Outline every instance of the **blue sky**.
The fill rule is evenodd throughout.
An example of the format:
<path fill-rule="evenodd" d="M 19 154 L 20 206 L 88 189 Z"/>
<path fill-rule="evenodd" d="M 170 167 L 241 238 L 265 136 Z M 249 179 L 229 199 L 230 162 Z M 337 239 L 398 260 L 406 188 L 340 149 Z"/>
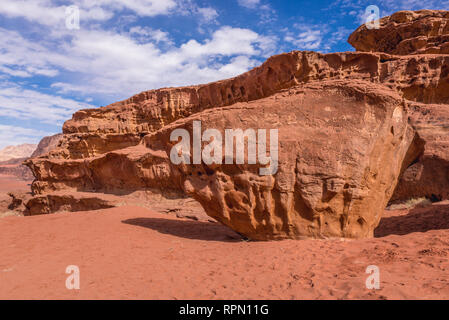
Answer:
<path fill-rule="evenodd" d="M 163 87 L 204 83 L 238 75 L 260 64 L 270 55 L 293 50 L 310 50 L 323 52 L 353 51 L 346 40 L 350 33 L 363 23 L 367 5 L 378 5 L 382 17 L 399 10 L 436 9 L 449 9 L 449 0 L 383 0 L 379 1 L 351 0 L 278 1 L 260 0 L 228 0 L 224 1 L 178 0 L 1 0 L 0 7 L 0 147 L 28 142 L 36 143 L 44 136 L 60 132 L 62 124 L 78 109 L 104 106 L 142 91 Z M 67 28 L 67 5 L 79 7 L 80 29 Z"/>

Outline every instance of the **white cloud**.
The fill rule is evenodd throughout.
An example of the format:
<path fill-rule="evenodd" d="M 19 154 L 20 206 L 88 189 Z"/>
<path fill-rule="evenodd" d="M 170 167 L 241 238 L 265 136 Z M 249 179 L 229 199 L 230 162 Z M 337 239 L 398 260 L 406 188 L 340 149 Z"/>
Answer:
<path fill-rule="evenodd" d="M 55 5 L 51 0 L 2 0 L 0 7 L 0 13 L 11 18 L 23 18 L 31 22 L 36 22 L 40 24 L 49 26 L 62 25 L 66 18 L 66 8 L 70 5 L 77 4 L 77 0 L 66 5 Z M 83 20 L 88 21 L 102 21 L 110 19 L 113 15 L 112 11 L 98 6 L 84 6 L 80 3 L 80 15 Z"/>
<path fill-rule="evenodd" d="M 80 0 L 82 1 L 75 1 L 75 3 L 80 2 L 81 6 L 84 7 L 91 8 L 97 6 L 114 10 L 121 10 L 126 9 L 130 10 L 134 12 L 140 16 L 152 16 L 168 14 L 174 9 L 175 9 L 177 5 L 176 1 L 172 0 L 125 0 L 127 1 L 119 0 L 98 0 L 94 1 L 90 0 Z"/>
<path fill-rule="evenodd" d="M 327 39 L 325 49 L 330 49 L 332 45 L 346 41 L 346 40 L 353 31 L 353 30 L 343 27 L 338 27 L 336 31 L 331 32 L 329 39 Z"/>
<path fill-rule="evenodd" d="M 12 18 L 23 18 L 31 22 L 36 22 L 43 25 L 50 26 L 58 25 L 62 26 L 66 18 L 66 10 L 67 6 L 74 5 L 78 6 L 80 10 L 80 19 L 82 23 L 87 23 L 93 21 L 103 21 L 111 19 L 117 13 L 124 10 L 129 10 L 138 15 L 144 17 L 150 17 L 169 14 L 177 7 L 177 3 L 173 0 L 94 0 L 83 0 L 65 1 L 65 5 L 56 5 L 55 1 L 47 0 L 2 0 L 0 7 L 0 14 Z"/>
<path fill-rule="evenodd" d="M 48 48 L 33 41 L 28 40 L 24 38 L 17 32 L 0 28 L 0 67 L 2 71 L 13 76 L 28 77 L 35 75 L 56 76 L 59 71 L 51 66 L 51 61 L 58 55 Z M 59 59 L 65 60 L 61 56 Z"/>
<path fill-rule="evenodd" d="M 153 40 L 157 43 L 159 43 L 164 42 L 168 44 L 172 44 L 172 41 L 168 32 L 165 32 L 159 29 L 154 29 L 146 27 L 137 26 L 133 26 L 135 27 L 130 28 L 129 33 L 133 36 L 137 36 L 140 41 L 143 42 L 148 42 L 148 40 Z"/>
<path fill-rule="evenodd" d="M 260 1 L 261 0 L 238 0 L 239 5 L 248 8 L 253 9 L 257 7 L 259 5 Z"/>
<path fill-rule="evenodd" d="M 300 31 L 298 32 L 294 32 L 288 31 L 284 39 L 287 42 L 289 42 L 296 46 L 298 50 L 317 50 L 321 48 L 326 27 L 322 27 L 304 24 L 295 24 L 294 27 Z"/>
<path fill-rule="evenodd" d="M 12 145 L 17 145 L 25 143 L 38 143 L 42 137 L 54 134 L 55 133 L 38 130 L 16 126 L 0 124 L 0 149 L 4 148 L 4 147 Z"/>
<path fill-rule="evenodd" d="M 198 8 L 197 11 L 200 15 L 202 17 L 202 21 L 206 23 L 213 21 L 218 17 L 218 15 L 217 11 L 213 8 L 207 7 L 203 7 L 205 8 Z"/>
<path fill-rule="evenodd" d="M 205 83 L 239 75 L 261 63 L 260 58 L 272 55 L 277 48 L 277 38 L 260 34 L 249 29 L 226 26 L 217 27 L 218 12 L 212 7 L 198 7 L 194 2 L 186 1 L 183 7 L 189 15 L 196 17 L 199 24 L 209 23 L 216 28 L 201 40 L 191 38 L 175 44 L 174 37 L 165 30 L 139 25 L 132 15 L 151 16 L 179 12 L 181 2 L 170 0 L 157 1 L 141 0 L 127 1 L 109 0 L 80 0 L 72 2 L 81 8 L 81 29 L 74 32 L 69 31 L 62 25 L 58 29 L 52 25 L 64 23 L 65 7 L 60 4 L 66 1 L 34 0 L 23 1 L 2 0 L 0 7 L 0 17 L 23 18 L 31 22 L 24 28 L 14 31 L 0 26 L 0 116 L 34 122 L 32 126 L 41 124 L 62 125 L 76 110 L 93 107 L 91 97 L 112 102 L 132 95 L 141 91 L 168 86 L 178 86 Z M 49 133 L 36 130 L 9 126 L 0 131 L 0 137 L 9 144 L 34 141 Z M 118 13 L 127 23 L 105 31 L 102 23 Z M 54 81 L 45 91 L 38 85 L 42 76 Z M 76 93 L 78 101 L 66 97 Z M 23 83 L 16 80 L 22 77 Z M 16 130 L 13 139 L 12 130 Z"/>
<path fill-rule="evenodd" d="M 192 39 L 179 46 L 170 45 L 164 50 L 157 44 L 162 41 L 169 41 L 169 36 L 165 31 L 139 27 L 131 29 L 129 33 L 118 33 L 99 30 L 77 31 L 71 39 L 61 43 L 59 38 L 55 46 L 59 49 L 37 47 L 34 54 L 29 58 L 26 54 L 33 46 L 32 41 L 22 38 L 12 46 L 8 47 L 8 65 L 26 70 L 27 65 L 34 63 L 42 70 L 52 70 L 69 71 L 78 75 L 69 82 L 57 81 L 52 85 L 61 93 L 80 92 L 84 94 L 104 94 L 114 99 L 126 97 L 137 92 L 154 88 L 202 83 L 231 77 L 247 70 L 255 65 L 255 57 L 271 55 L 276 46 L 276 38 L 263 36 L 251 30 L 224 26 L 215 31 L 210 38 L 200 42 Z M 135 39 L 135 35 L 140 35 L 144 38 Z"/>
<path fill-rule="evenodd" d="M 234 58 L 233 58 L 230 63 L 223 66 L 219 69 L 219 72 L 225 74 L 235 74 L 235 75 L 243 73 L 248 70 L 249 67 L 255 67 L 258 63 L 258 61 L 250 58 L 246 56 L 238 56 Z"/>
<path fill-rule="evenodd" d="M 200 43 L 195 40 L 191 40 L 185 44 L 181 46 L 180 54 L 187 58 L 197 58 L 206 55 L 219 55 L 228 56 L 237 54 L 256 55 L 261 55 L 263 54 L 259 45 L 261 44 L 265 46 L 270 42 L 270 39 L 260 35 L 255 32 L 248 29 L 234 28 L 228 26 L 224 26 L 212 34 L 212 39 L 208 40 L 203 44 Z"/>
<path fill-rule="evenodd" d="M 81 102 L 70 99 L 62 98 L 63 97 L 43 93 L 33 90 L 23 88 L 15 84 L 7 83 L 0 86 L 0 116 L 21 119 L 31 119 L 45 123 L 60 125 L 66 120 L 77 110 L 84 108 L 89 108 L 94 106 Z"/>
<path fill-rule="evenodd" d="M 65 18 L 65 10 L 64 6 L 53 6 L 50 1 L 44 0 L 2 0 L 0 7 L 0 13 L 8 17 L 16 18 L 17 17 L 21 17 L 26 19 L 32 22 L 36 22 L 48 25 L 55 24 L 61 21 Z"/>
<path fill-rule="evenodd" d="M 370 14 L 366 14 L 366 8 L 371 5 L 375 5 L 379 7 L 380 11 L 380 17 L 388 16 L 398 11 L 405 10 L 418 10 L 422 9 L 443 10 L 447 10 L 449 7 L 449 0 L 428 0 L 424 1 L 420 0 L 380 0 L 376 1 L 368 0 L 360 0 L 356 1 L 348 0 L 337 0 L 328 6 L 338 14 L 354 16 L 356 24 L 364 24 L 368 15 Z"/>

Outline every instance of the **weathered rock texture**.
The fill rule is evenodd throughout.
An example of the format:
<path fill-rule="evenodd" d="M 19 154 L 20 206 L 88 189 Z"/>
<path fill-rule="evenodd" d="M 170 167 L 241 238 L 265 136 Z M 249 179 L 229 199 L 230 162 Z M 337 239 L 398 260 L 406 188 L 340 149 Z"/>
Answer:
<path fill-rule="evenodd" d="M 377 29 L 369 29 L 364 25 L 358 28 L 349 38 L 349 43 L 355 47 L 357 51 L 374 52 L 382 52 L 399 55 L 422 54 L 449 54 L 449 11 L 421 10 L 419 11 L 401 11 L 387 17 L 381 18 L 379 22 L 381 28 Z"/>
<path fill-rule="evenodd" d="M 173 145 L 169 138 L 173 129 L 184 128 L 192 133 L 192 121 L 199 120 L 205 128 L 216 128 L 224 134 L 225 128 L 279 128 L 279 171 L 274 175 L 260 176 L 257 165 L 181 165 L 177 167 L 181 174 L 185 191 L 191 195 L 203 205 L 207 214 L 249 238 L 258 240 L 310 237 L 346 237 L 353 238 L 370 237 L 378 224 L 382 213 L 392 194 L 409 148 L 415 137 L 414 131 L 408 123 L 406 110 L 399 95 L 393 91 L 362 81 L 341 81 L 335 80 L 292 87 L 266 98 L 248 103 L 238 103 L 228 107 L 212 109 L 176 122 L 146 137 L 146 145 L 151 148 L 165 150 L 168 155 Z M 412 157 L 419 153 L 418 147 Z"/>
<path fill-rule="evenodd" d="M 34 214 L 54 212 L 65 206 L 77 210 L 87 203 L 74 198 L 59 196 L 65 192 L 97 192 L 125 195 L 144 190 L 166 198 L 185 198 L 188 194 L 199 201 L 209 215 L 252 239 L 273 239 L 309 237 L 370 237 L 379 221 L 381 212 L 390 199 L 399 200 L 412 196 L 446 197 L 448 192 L 441 188 L 448 184 L 447 163 L 447 106 L 449 102 L 449 54 L 417 54 L 415 49 L 404 55 L 392 55 L 389 48 L 369 46 L 378 44 L 363 36 L 367 31 L 360 27 L 349 39 L 359 50 L 385 52 L 353 52 L 325 54 L 296 51 L 271 57 L 263 65 L 235 78 L 197 86 L 151 90 L 106 107 L 78 111 L 63 126 L 64 134 L 59 146 L 44 156 L 26 161 L 36 178 L 31 188 L 36 197 L 27 205 Z M 167 159 L 170 150 L 169 135 L 174 128 L 189 128 L 194 118 L 204 121 L 203 128 L 250 128 L 279 129 L 279 171 L 271 176 L 257 176 L 257 165 L 175 166 Z M 431 44 L 436 41 L 422 25 L 431 25 L 436 19 L 444 32 L 448 12 L 421 11 L 400 13 L 384 19 L 381 25 L 388 25 L 394 20 L 399 31 L 396 43 L 419 36 L 420 29 Z M 441 177 L 431 186 L 422 187 L 423 180 Z M 32 204 L 38 198 L 42 205 L 36 210 Z M 54 194 L 57 205 L 47 205 Z"/>
<path fill-rule="evenodd" d="M 348 41 L 359 51 L 374 52 L 383 52 L 399 55 L 404 55 L 403 59 L 408 59 L 406 70 L 407 77 L 401 76 L 402 71 L 397 71 L 394 62 L 388 70 L 397 81 L 403 83 L 410 82 L 414 84 L 402 89 L 398 88 L 406 99 L 410 100 L 408 108 L 411 116 L 411 123 L 417 130 L 426 143 L 424 153 L 420 159 L 406 170 L 400 181 L 392 200 L 396 202 L 415 197 L 426 197 L 434 201 L 449 199 L 449 59 L 449 11 L 443 11 L 421 10 L 416 12 L 410 11 L 397 12 L 391 16 L 380 19 L 380 30 L 368 30 L 364 25 L 360 27 L 350 36 Z M 420 75 L 412 80 L 413 75 Z"/>
<path fill-rule="evenodd" d="M 414 198 L 426 197 L 433 201 L 440 201 L 445 199 L 449 199 L 449 104 L 429 104 L 411 103 L 409 108 L 411 115 L 411 122 L 424 140 L 426 142 L 424 154 L 406 170 L 402 177 L 393 197 L 392 201 L 399 201 Z"/>

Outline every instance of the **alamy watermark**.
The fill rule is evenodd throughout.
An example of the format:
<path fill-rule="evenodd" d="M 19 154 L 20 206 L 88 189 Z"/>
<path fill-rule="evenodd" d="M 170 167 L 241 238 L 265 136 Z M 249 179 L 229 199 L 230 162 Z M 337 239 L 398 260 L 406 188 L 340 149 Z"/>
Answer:
<path fill-rule="evenodd" d="M 259 164 L 265 167 L 259 168 L 259 175 L 272 175 L 276 173 L 278 169 L 278 129 L 269 129 L 269 154 L 267 157 L 267 129 L 247 129 L 244 131 L 241 129 L 225 129 L 224 136 L 224 158 L 223 155 L 223 135 L 218 129 L 208 129 L 202 132 L 201 121 L 193 121 L 193 144 L 191 149 L 191 135 L 186 129 L 175 129 L 170 136 L 170 141 L 174 142 L 180 141 L 171 148 L 170 156 L 171 162 L 176 165 L 183 164 L 198 164 L 205 163 L 206 165 L 217 164 L 223 164 L 223 157 L 225 164 L 235 164 L 241 164 L 245 164 L 245 145 L 247 145 L 247 164 Z M 234 140 L 235 142 L 235 158 L 234 155 Z M 208 143 L 203 149 L 203 143 Z"/>
<path fill-rule="evenodd" d="M 70 30 L 79 30 L 80 28 L 80 11 L 79 7 L 75 5 L 71 5 L 71 6 L 66 7 L 65 14 L 66 12 L 66 17 L 65 22 L 66 28 Z"/>
<path fill-rule="evenodd" d="M 379 290 L 380 288 L 380 270 L 378 266 L 374 265 L 369 265 L 366 269 L 366 273 L 369 274 L 365 282 L 366 288 L 371 290 L 374 289 Z"/>
<path fill-rule="evenodd" d="M 379 29 L 380 27 L 380 10 L 378 6 L 374 5 L 371 5 L 366 8 L 365 13 L 365 24 L 366 28 L 370 30 L 373 29 Z"/>
<path fill-rule="evenodd" d="M 79 290 L 80 288 L 80 271 L 78 266 L 74 265 L 68 265 L 66 269 L 66 274 L 70 274 L 69 275 L 66 280 L 65 284 L 67 289 L 70 290 Z"/>

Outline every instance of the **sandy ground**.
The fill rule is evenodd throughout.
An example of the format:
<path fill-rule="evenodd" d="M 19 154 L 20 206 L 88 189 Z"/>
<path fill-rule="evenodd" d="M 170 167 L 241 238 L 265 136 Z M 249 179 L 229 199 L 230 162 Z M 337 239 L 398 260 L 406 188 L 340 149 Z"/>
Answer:
<path fill-rule="evenodd" d="M 245 242 L 230 230 L 216 223 L 187 220 L 135 206 L 128 206 L 89 212 L 67 213 L 30 217 L 7 217 L 0 219 L 0 299 L 412 299 L 449 299 L 449 202 L 442 202 L 427 208 L 386 212 L 374 239 L 349 241 L 331 240 L 317 240 L 266 242 Z M 380 290 L 366 290 L 366 267 L 375 264 L 380 270 Z M 67 290 L 66 285 L 66 267 L 74 264 L 80 269 L 80 290 Z"/>
<path fill-rule="evenodd" d="M 30 186 L 30 185 L 32 181 L 24 181 L 12 176 L 0 174 L 0 193 L 5 193 L 16 190 L 29 190 Z"/>

